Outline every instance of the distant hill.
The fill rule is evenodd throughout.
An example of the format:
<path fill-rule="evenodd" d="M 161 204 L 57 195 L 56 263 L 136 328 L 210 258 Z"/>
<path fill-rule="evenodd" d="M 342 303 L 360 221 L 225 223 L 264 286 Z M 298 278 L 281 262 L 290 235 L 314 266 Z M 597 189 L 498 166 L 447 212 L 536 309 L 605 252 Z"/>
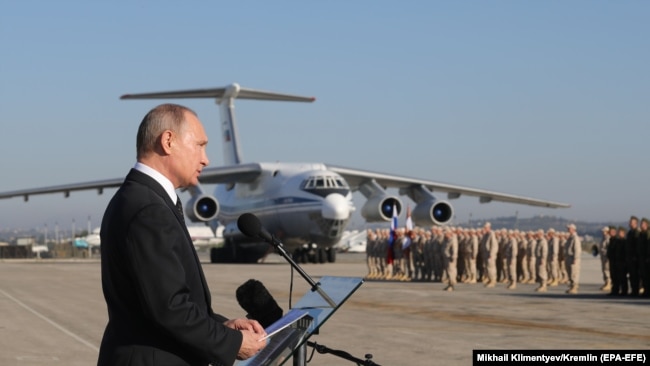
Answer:
<path fill-rule="evenodd" d="M 579 235 L 589 235 L 595 237 L 601 237 L 602 227 L 612 225 L 627 227 L 627 222 L 589 222 L 570 220 L 555 216 L 538 215 L 530 218 L 519 218 L 515 216 L 501 217 L 485 220 L 470 220 L 468 227 L 478 227 L 483 226 L 485 222 L 489 221 L 494 229 L 504 228 L 509 229 L 516 229 L 525 231 L 542 229 L 547 230 L 550 228 L 560 231 L 566 231 L 566 226 L 571 223 L 575 224 Z"/>
<path fill-rule="evenodd" d="M 525 231 L 542 229 L 546 231 L 551 227 L 557 231 L 566 231 L 566 226 L 571 223 L 575 224 L 579 235 L 597 238 L 601 238 L 601 231 L 604 226 L 614 225 L 628 227 L 627 221 L 617 222 L 593 222 L 577 221 L 555 216 L 538 215 L 530 218 L 523 218 L 515 216 L 499 217 L 488 219 L 473 220 L 456 225 L 464 227 L 481 227 L 487 222 L 491 223 L 493 229 L 516 229 Z M 390 223 L 375 223 L 365 226 L 369 228 L 389 228 Z M 402 221 L 399 226 L 403 226 Z"/>

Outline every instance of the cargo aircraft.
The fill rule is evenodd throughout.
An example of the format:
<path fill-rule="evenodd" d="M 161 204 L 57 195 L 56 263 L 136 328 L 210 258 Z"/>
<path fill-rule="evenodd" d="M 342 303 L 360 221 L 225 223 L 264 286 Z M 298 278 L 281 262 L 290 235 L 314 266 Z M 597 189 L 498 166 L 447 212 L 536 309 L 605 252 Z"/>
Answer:
<path fill-rule="evenodd" d="M 235 98 L 274 101 L 314 102 L 315 98 L 244 88 L 234 83 L 222 88 L 203 89 L 122 95 L 121 99 L 162 99 L 207 98 L 215 99 L 220 108 L 221 138 L 223 146 L 224 166 L 204 168 L 199 178 L 201 185 L 189 189 L 191 197 L 185 205 L 186 216 L 193 222 L 203 222 L 215 231 L 218 225 L 223 225 L 223 246 L 212 248 L 210 262 L 255 262 L 267 253 L 268 243 L 242 235 L 237 226 L 237 218 L 246 211 L 257 216 L 266 229 L 284 243 L 286 250 L 300 261 L 335 262 L 334 245 L 339 242 L 355 208 L 353 204 L 352 193 L 358 191 L 366 198 L 360 213 L 367 222 L 391 221 L 394 209 L 401 213 L 403 205 L 399 197 L 387 193 L 386 188 L 397 188 L 399 195 L 407 195 L 416 204 L 411 214 L 414 223 L 421 226 L 446 225 L 453 217 L 453 207 L 449 202 L 435 197 L 433 191 L 444 193 L 449 200 L 465 195 L 478 197 L 480 203 L 497 201 L 551 208 L 566 208 L 567 204 L 401 176 L 320 163 L 243 162 L 234 115 Z M 12 191 L 0 193 L 0 198 L 22 196 L 26 202 L 31 195 L 62 192 L 67 198 L 73 190 L 96 190 L 101 195 L 106 188 L 120 187 L 123 177 L 105 180 Z M 217 184 L 214 193 L 208 193 L 202 188 L 202 184 Z"/>

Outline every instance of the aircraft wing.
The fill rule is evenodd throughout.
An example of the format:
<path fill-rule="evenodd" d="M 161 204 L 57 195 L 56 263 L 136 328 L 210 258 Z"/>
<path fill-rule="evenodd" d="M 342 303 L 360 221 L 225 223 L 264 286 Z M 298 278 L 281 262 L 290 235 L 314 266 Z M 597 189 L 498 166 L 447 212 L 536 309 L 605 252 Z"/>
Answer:
<path fill-rule="evenodd" d="M 478 197 L 481 203 L 487 203 L 492 201 L 496 201 L 552 208 L 569 208 L 570 204 L 549 201 L 526 197 L 502 193 L 479 189 L 420 179 L 349 168 L 327 164 L 328 169 L 341 175 L 350 185 L 353 191 L 358 190 L 359 186 L 368 181 L 374 180 L 380 185 L 386 188 L 407 188 L 413 186 L 423 186 L 432 191 L 446 192 L 448 199 L 452 199 L 459 198 L 461 195 L 474 196 Z"/>
<path fill-rule="evenodd" d="M 123 183 L 124 177 L 102 180 L 87 182 L 68 184 L 36 188 L 26 189 L 4 192 L 0 192 L 0 199 L 2 199 L 22 196 L 25 201 L 28 201 L 29 196 L 42 194 L 63 193 L 65 197 L 68 197 L 72 191 L 97 190 L 100 195 L 105 188 L 117 188 Z M 253 180 L 261 174 L 262 170 L 261 165 L 252 163 L 254 164 L 245 164 L 222 167 L 208 168 L 204 169 L 199 179 L 201 183 L 225 183 L 248 182 Z"/>
<path fill-rule="evenodd" d="M 100 195 L 102 194 L 104 188 L 114 188 L 118 187 L 123 183 L 124 179 L 122 176 L 121 178 L 101 180 L 96 181 L 70 184 L 61 185 L 37 188 L 17 190 L 6 192 L 0 192 L 0 199 L 22 196 L 25 201 L 28 201 L 30 195 L 58 193 L 64 193 L 65 197 L 69 196 L 70 192 L 74 191 L 91 190 L 96 189 Z"/>
<path fill-rule="evenodd" d="M 199 179 L 200 183 L 215 184 L 233 183 L 242 182 L 250 182 L 257 178 L 262 172 L 261 165 L 256 163 L 250 163 L 248 164 L 240 164 L 220 167 L 208 168 L 203 169 Z"/>

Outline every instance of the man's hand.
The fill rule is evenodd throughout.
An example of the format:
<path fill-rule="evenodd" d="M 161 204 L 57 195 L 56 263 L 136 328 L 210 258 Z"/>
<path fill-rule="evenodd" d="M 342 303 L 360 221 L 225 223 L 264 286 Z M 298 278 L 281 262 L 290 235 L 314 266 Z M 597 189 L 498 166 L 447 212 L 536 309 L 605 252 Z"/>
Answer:
<path fill-rule="evenodd" d="M 242 343 L 239 351 L 237 355 L 237 359 L 244 360 L 249 358 L 255 355 L 266 346 L 267 342 L 266 340 L 260 341 L 260 339 L 266 336 L 266 333 L 261 325 L 256 320 L 240 318 L 238 319 L 233 319 L 229 320 L 224 323 L 227 327 L 241 331 L 243 336 L 242 339 Z"/>
<path fill-rule="evenodd" d="M 262 349 L 267 345 L 267 340 L 260 340 L 264 335 L 259 334 L 248 330 L 241 330 L 243 337 L 241 346 L 237 355 L 237 359 L 244 360 L 249 358 L 255 355 Z"/>
<path fill-rule="evenodd" d="M 244 318 L 239 318 L 237 319 L 232 319 L 225 322 L 224 325 L 232 329 L 241 330 L 248 330 L 258 334 L 260 334 L 260 338 L 264 337 L 266 334 L 263 327 L 256 320 Z"/>

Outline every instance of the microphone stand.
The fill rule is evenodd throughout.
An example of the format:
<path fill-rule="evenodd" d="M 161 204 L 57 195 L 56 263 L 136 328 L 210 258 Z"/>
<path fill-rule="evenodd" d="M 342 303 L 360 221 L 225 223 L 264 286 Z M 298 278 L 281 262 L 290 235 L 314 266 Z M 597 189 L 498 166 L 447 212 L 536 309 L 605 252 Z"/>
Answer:
<path fill-rule="evenodd" d="M 286 251 L 282 243 L 276 239 L 274 235 L 270 235 L 270 239 L 266 238 L 268 242 L 274 246 L 280 254 L 311 286 L 311 292 L 317 292 L 332 308 L 336 308 L 336 304 L 320 286 L 320 283 L 316 283 L 291 257 Z M 307 362 L 307 354 L 306 347 L 307 343 L 304 343 L 294 351 L 293 358 L 293 366 L 305 366 Z"/>
<path fill-rule="evenodd" d="M 318 353 L 323 354 L 328 353 L 363 366 L 382 366 L 377 364 L 372 361 L 372 354 L 366 354 L 365 357 L 366 359 L 364 360 L 357 358 L 344 351 L 331 349 L 324 345 L 320 345 L 314 342 L 308 341 L 307 344 L 311 347 L 315 349 Z"/>
<path fill-rule="evenodd" d="M 280 241 L 276 239 L 274 235 L 271 235 L 271 238 L 270 242 L 293 268 L 312 286 L 311 289 L 312 292 L 317 292 L 332 308 L 336 308 L 336 304 L 327 294 L 320 286 L 320 283 L 316 283 L 291 257 L 285 250 L 283 245 Z"/>

